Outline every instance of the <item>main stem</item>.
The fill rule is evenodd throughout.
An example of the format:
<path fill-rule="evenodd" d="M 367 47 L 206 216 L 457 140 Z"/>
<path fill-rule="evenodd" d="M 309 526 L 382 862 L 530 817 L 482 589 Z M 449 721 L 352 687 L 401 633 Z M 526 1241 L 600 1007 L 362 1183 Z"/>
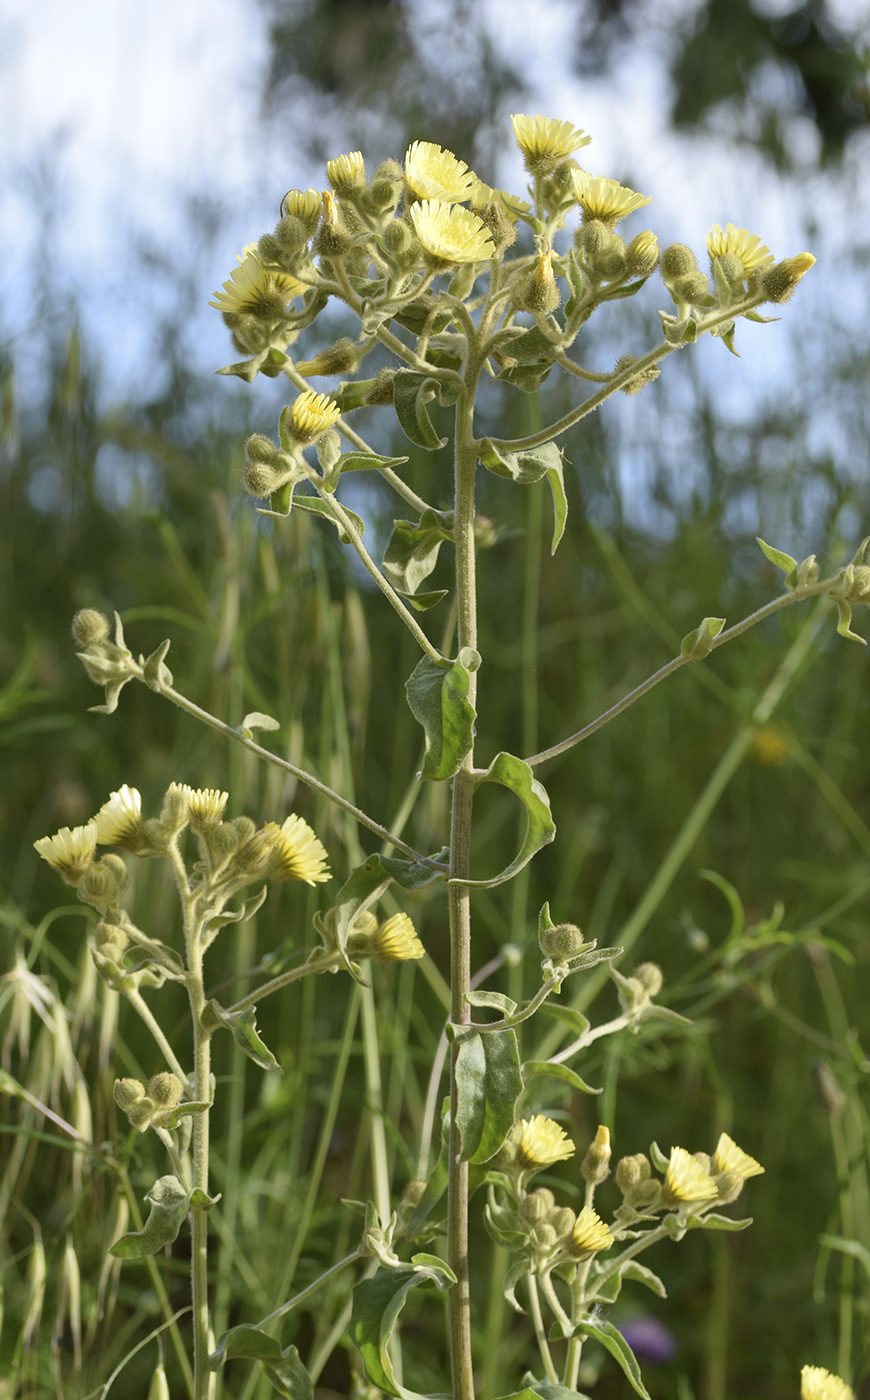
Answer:
<path fill-rule="evenodd" d="M 191 1203 L 191 1272 L 194 1338 L 194 1400 L 208 1400 L 210 1376 L 208 1365 L 209 1343 L 207 1208 L 203 1203 Z M 207 1102 L 211 1099 L 210 1076 L 210 1033 L 204 1029 L 202 1020 L 205 1003 L 201 926 L 194 909 L 194 901 L 187 891 L 183 895 L 189 976 L 188 986 L 193 1028 L 194 1076 L 194 1096 L 198 1102 Z M 193 1170 L 192 1189 L 208 1196 L 209 1174 L 209 1110 L 193 1115 Z"/>
<path fill-rule="evenodd" d="M 448 1261 L 458 1280 L 449 1293 L 450 1345 L 454 1400 L 474 1400 L 474 1385 L 471 1350 L 468 1256 L 468 1163 L 460 1160 L 462 1146 L 457 1123 L 457 1093 L 456 1070 L 458 1046 L 454 1041 L 451 1051 L 451 1099 L 448 1188 Z M 473 436 L 473 403 L 481 363 L 472 350 L 456 410 L 455 453 L 454 532 L 456 564 L 458 647 L 477 647 L 475 546 L 474 537 L 476 448 Z M 474 787 L 473 755 L 470 751 L 453 780 L 450 843 L 450 876 L 448 886 L 451 958 L 451 1020 L 458 1026 L 470 1020 L 470 1009 L 466 1000 L 471 978 L 470 890 L 454 881 L 468 878 L 470 862 L 471 816 Z M 468 698 L 473 707 L 476 699 L 476 676 L 471 672 Z"/>

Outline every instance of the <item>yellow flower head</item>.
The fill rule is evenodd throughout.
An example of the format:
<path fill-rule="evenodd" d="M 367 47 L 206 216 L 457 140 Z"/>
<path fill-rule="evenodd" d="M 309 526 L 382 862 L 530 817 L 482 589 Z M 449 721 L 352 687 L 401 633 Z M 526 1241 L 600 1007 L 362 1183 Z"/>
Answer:
<path fill-rule="evenodd" d="M 366 181 L 366 174 L 364 161 L 361 151 L 356 151 L 349 154 L 342 155 L 327 162 L 326 170 L 329 181 L 338 195 L 348 195 L 363 188 Z"/>
<path fill-rule="evenodd" d="M 587 219 L 598 219 L 612 225 L 636 210 L 652 203 L 651 197 L 647 197 L 621 185 L 618 181 L 600 176 L 593 176 L 582 170 L 571 170 L 576 199 Z"/>
<path fill-rule="evenodd" d="M 38 854 L 69 883 L 74 883 L 76 879 L 87 871 L 92 864 L 97 840 L 97 822 L 91 819 L 85 826 L 73 828 L 64 827 L 54 836 L 41 838 L 33 843 Z"/>
<path fill-rule="evenodd" d="M 573 1156 L 576 1148 L 557 1123 L 543 1115 L 538 1114 L 527 1120 L 516 1120 L 508 1133 L 507 1142 L 515 1148 L 517 1164 L 525 1170 L 537 1171 Z"/>
<path fill-rule="evenodd" d="M 112 793 L 109 800 L 102 806 L 94 819 L 97 829 L 97 842 L 101 845 L 124 845 L 132 835 L 137 834 L 142 825 L 140 792 L 125 784 L 117 791 Z"/>
<path fill-rule="evenodd" d="M 297 879 L 312 885 L 330 879 L 326 850 L 313 831 L 301 817 L 291 814 L 280 827 L 274 822 L 267 823 L 261 832 L 272 845 L 270 873 L 275 879 Z"/>
<path fill-rule="evenodd" d="M 293 403 L 290 414 L 290 430 L 299 442 L 306 445 L 312 443 L 336 423 L 341 415 L 341 408 L 328 396 L 309 390 L 302 393 Z"/>
<path fill-rule="evenodd" d="M 477 176 L 473 176 L 473 186 L 470 197 L 470 202 L 474 210 L 482 210 L 488 203 L 493 202 L 499 205 L 507 216 L 514 222 L 523 214 L 529 213 L 531 209 L 530 204 L 509 192 L 491 187 L 482 182 Z"/>
<path fill-rule="evenodd" d="M 745 1179 L 764 1173 L 765 1169 L 753 1158 L 747 1154 L 726 1134 L 722 1133 L 718 1141 L 712 1163 L 712 1170 L 715 1175 L 724 1172 L 734 1173 Z"/>
<path fill-rule="evenodd" d="M 418 239 L 427 254 L 439 262 L 463 264 L 487 260 L 494 255 L 495 249 L 486 227 L 478 216 L 469 210 L 434 199 L 426 199 L 411 206 L 410 212 Z"/>
<path fill-rule="evenodd" d="M 289 273 L 271 270 L 263 266 L 255 250 L 256 244 L 247 245 L 241 255 L 237 255 L 238 267 L 233 271 L 229 280 L 223 284 L 223 291 L 214 293 L 214 299 L 208 304 L 225 313 L 254 313 L 271 310 L 277 296 L 286 303 L 305 292 L 305 286 Z"/>
<path fill-rule="evenodd" d="M 820 1367 L 805 1365 L 801 1372 L 801 1400 L 854 1400 L 852 1388 L 837 1376 Z"/>
<path fill-rule="evenodd" d="M 195 823 L 201 827 L 217 825 L 222 819 L 228 800 L 228 792 L 212 789 L 195 789 L 185 786 L 190 814 Z"/>
<path fill-rule="evenodd" d="M 305 191 L 292 189 L 285 194 L 281 204 L 281 214 L 297 218 L 303 222 L 311 224 L 317 220 L 321 211 L 321 193 L 312 187 Z"/>
<path fill-rule="evenodd" d="M 586 1206 L 577 1215 L 571 1238 L 571 1252 L 575 1257 L 579 1254 L 584 1256 L 607 1249 L 614 1243 L 614 1238 L 608 1227 L 591 1207 Z"/>
<path fill-rule="evenodd" d="M 590 144 L 591 138 L 568 122 L 537 115 L 532 117 L 518 114 L 510 116 L 516 140 L 525 158 L 526 167 L 532 174 L 541 175 L 548 173 L 580 147 Z"/>
<path fill-rule="evenodd" d="M 371 937 L 370 958 L 379 963 L 410 960 L 422 958 L 425 953 L 424 947 L 417 936 L 415 926 L 406 913 L 397 913 L 382 924 Z"/>
<path fill-rule="evenodd" d="M 416 141 L 408 149 L 405 159 L 404 175 L 406 184 L 412 195 L 419 200 L 434 200 L 449 203 L 462 203 L 470 197 L 473 187 L 474 177 L 465 163 L 450 152 L 433 143 Z"/>
<path fill-rule="evenodd" d="M 805 251 L 791 258 L 784 259 L 779 265 L 780 269 L 785 269 L 793 277 L 795 282 L 799 281 L 811 268 L 816 262 L 815 256 Z"/>
<path fill-rule="evenodd" d="M 709 1201 L 718 1194 L 716 1185 L 700 1163 L 683 1147 L 673 1147 L 671 1152 L 665 1180 L 666 1190 L 674 1200 L 685 1202 L 698 1202 Z"/>
<path fill-rule="evenodd" d="M 773 263 L 774 257 L 768 248 L 762 244 L 759 236 L 751 234 L 745 229 L 736 227 L 732 223 L 728 223 L 724 232 L 719 224 L 714 224 L 707 237 L 706 244 L 711 261 L 730 253 L 736 255 L 742 264 L 745 277 L 758 268 Z"/>

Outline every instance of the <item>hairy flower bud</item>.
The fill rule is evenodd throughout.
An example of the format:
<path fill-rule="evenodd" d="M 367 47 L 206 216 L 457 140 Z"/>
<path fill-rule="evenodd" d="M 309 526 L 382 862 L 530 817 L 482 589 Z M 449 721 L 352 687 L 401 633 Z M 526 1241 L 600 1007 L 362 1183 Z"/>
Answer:
<path fill-rule="evenodd" d="M 566 923 L 540 930 L 538 935 L 539 945 L 543 955 L 556 961 L 563 962 L 578 954 L 585 946 L 582 932 L 576 925 Z"/>
<path fill-rule="evenodd" d="M 361 361 L 361 348 L 349 338 L 341 338 L 328 348 L 320 352 L 310 360 L 298 362 L 297 367 L 300 373 L 309 376 L 329 376 L 354 372 Z"/>
<path fill-rule="evenodd" d="M 786 259 L 771 267 L 764 269 L 760 275 L 760 285 L 769 302 L 784 303 L 790 299 L 799 282 L 815 263 L 816 258 L 807 251 L 792 258 Z"/>
<path fill-rule="evenodd" d="M 640 1153 L 624 1157 L 617 1164 L 615 1175 L 616 1183 L 626 1198 L 651 1177 L 651 1165 L 645 1154 Z"/>
<path fill-rule="evenodd" d="M 154 1105 L 152 1099 L 146 1095 L 145 1089 L 141 1082 L 131 1077 L 114 1081 L 113 1094 L 116 1103 L 126 1115 L 132 1126 L 140 1132 L 145 1132 L 150 1123 Z"/>
<path fill-rule="evenodd" d="M 576 1221 L 576 1216 L 574 1211 L 566 1206 L 555 1210 L 550 1214 L 549 1222 L 558 1239 L 562 1240 L 573 1232 Z"/>
<path fill-rule="evenodd" d="M 638 234 L 628 245 L 626 249 L 626 269 L 629 275 L 635 277 L 650 275 L 658 265 L 660 254 L 659 245 L 655 234 L 650 231 L 645 231 Z"/>
<path fill-rule="evenodd" d="M 663 982 L 663 975 L 661 969 L 657 964 L 650 962 L 640 963 L 634 970 L 632 976 L 636 981 L 640 982 L 649 997 L 654 998 L 661 989 Z"/>
<path fill-rule="evenodd" d="M 101 613 L 94 609 L 86 608 L 77 612 L 72 621 L 72 635 L 78 645 L 85 648 L 99 644 L 108 640 L 110 633 L 110 625 L 108 619 Z"/>
<path fill-rule="evenodd" d="M 521 1203 L 519 1210 L 520 1217 L 524 1223 L 533 1228 L 538 1227 L 548 1220 L 555 1204 L 553 1193 L 546 1188 L 541 1188 L 528 1194 Z"/>
<path fill-rule="evenodd" d="M 661 255 L 660 268 L 663 280 L 668 284 L 697 271 L 697 260 L 691 249 L 686 245 L 676 243 L 669 246 Z"/>
<path fill-rule="evenodd" d="M 172 1072 L 162 1072 L 153 1076 L 148 1083 L 147 1092 L 157 1106 L 163 1109 L 175 1107 L 181 1102 L 184 1090 L 181 1080 Z"/>
<path fill-rule="evenodd" d="M 581 1163 L 580 1170 L 582 1177 L 590 1184 L 598 1185 L 606 1179 L 610 1173 L 611 1146 L 609 1129 L 604 1125 L 599 1125 L 596 1135 Z"/>

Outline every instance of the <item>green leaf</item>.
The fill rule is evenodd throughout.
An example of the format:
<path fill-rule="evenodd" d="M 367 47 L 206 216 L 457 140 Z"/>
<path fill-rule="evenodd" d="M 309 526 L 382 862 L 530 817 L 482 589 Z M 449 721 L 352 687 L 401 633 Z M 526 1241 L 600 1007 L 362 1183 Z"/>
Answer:
<path fill-rule="evenodd" d="M 262 1361 L 263 1370 L 279 1394 L 290 1400 L 314 1400 L 314 1386 L 311 1378 L 300 1358 L 296 1345 L 291 1345 L 281 1353 L 281 1360 L 276 1362 Z"/>
<path fill-rule="evenodd" d="M 357 976 L 346 954 L 347 939 L 355 918 L 374 903 L 388 887 L 393 877 L 386 869 L 379 854 L 368 856 L 360 866 L 356 867 L 338 893 L 334 907 L 335 933 L 341 954 L 351 975 Z"/>
<path fill-rule="evenodd" d="M 520 327 L 516 328 L 516 334 L 511 337 L 500 338 L 498 344 L 499 352 L 505 356 L 520 362 L 536 362 L 548 356 L 552 361 L 555 357 L 555 348 L 538 326 L 526 328 Z"/>
<path fill-rule="evenodd" d="M 406 1224 L 404 1230 L 404 1237 L 410 1241 L 420 1234 L 430 1215 L 447 1190 L 448 1176 L 447 1146 L 444 1145 L 438 1160 L 427 1182 L 422 1195 Z"/>
<path fill-rule="evenodd" d="M 725 624 L 725 618 L 705 617 L 699 626 L 684 637 L 682 641 L 680 654 L 685 659 L 690 660 L 703 659 L 710 653 L 715 639 L 721 632 Z"/>
<path fill-rule="evenodd" d="M 335 490 L 340 476 L 343 472 L 392 468 L 408 462 L 407 456 L 386 456 L 376 453 L 353 450 L 340 455 L 324 478 L 324 488 L 331 492 Z M 342 404 L 343 409 L 347 408 L 348 404 Z"/>
<path fill-rule="evenodd" d="M 443 876 L 447 872 L 440 872 L 418 862 L 401 858 L 380 856 L 382 866 L 386 872 L 398 885 L 407 890 L 416 890 Z M 435 854 L 433 859 L 444 864 L 449 857 L 449 847 Z"/>
<path fill-rule="evenodd" d="M 633 1352 L 618 1329 L 608 1322 L 599 1320 L 585 1319 L 574 1328 L 574 1335 L 593 1337 L 597 1341 L 611 1354 L 618 1363 L 635 1391 L 645 1400 L 651 1400 L 643 1382 L 639 1365 Z"/>
<path fill-rule="evenodd" d="M 835 1250 L 851 1256 L 857 1259 L 870 1279 L 870 1250 L 859 1241 L 829 1234 L 822 1234 L 819 1238 L 819 1243 L 824 1247 L 830 1250 Z"/>
<path fill-rule="evenodd" d="M 525 1081 L 535 1076 L 541 1075 L 556 1078 L 568 1084 L 575 1089 L 586 1094 L 596 1095 L 601 1093 L 602 1089 L 589 1086 L 575 1071 L 561 1063 L 552 1063 L 548 1061 L 526 1061 L 522 1065 L 523 1077 Z"/>
<path fill-rule="evenodd" d="M 666 1287 L 661 1280 L 652 1270 L 635 1260 L 630 1260 L 621 1267 L 622 1279 L 636 1281 L 642 1283 L 652 1291 L 662 1298 L 667 1297 Z"/>
<path fill-rule="evenodd" d="M 388 1349 L 388 1345 L 394 1325 L 411 1289 L 430 1282 L 443 1291 L 450 1283 L 443 1263 L 440 1269 L 418 1268 L 381 1269 L 371 1278 L 362 1280 L 353 1287 L 353 1300 L 349 1334 L 360 1353 L 368 1380 L 383 1391 L 402 1400 L 425 1400 L 419 1394 L 402 1386 L 395 1377 Z"/>
<path fill-rule="evenodd" d="M 230 1359 L 247 1359 L 260 1361 L 267 1376 L 279 1394 L 291 1400 L 313 1400 L 314 1390 L 310 1375 L 301 1361 L 296 1346 L 291 1346 L 282 1352 L 279 1342 L 260 1328 L 248 1325 L 239 1325 L 222 1334 L 215 1351 L 209 1356 L 209 1368 L 216 1371 Z"/>
<path fill-rule="evenodd" d="M 536 1383 L 532 1386 L 508 1396 L 499 1397 L 499 1400 L 591 1400 L 585 1394 L 569 1389 L 559 1384 L 541 1383 Z"/>
<path fill-rule="evenodd" d="M 246 738 L 252 738 L 252 730 L 276 731 L 280 729 L 280 723 L 272 717 L 260 712 L 255 711 L 246 714 L 239 728 Z"/>
<path fill-rule="evenodd" d="M 690 1215 L 685 1223 L 688 1229 L 701 1228 L 725 1232 L 739 1232 L 749 1227 L 753 1222 L 753 1218 L 746 1218 L 738 1220 L 718 1214 L 706 1214 L 702 1216 Z"/>
<path fill-rule="evenodd" d="M 489 439 L 483 439 L 480 451 L 480 460 L 486 468 L 495 474 L 512 480 L 518 484 L 527 485 L 536 483 L 546 476 L 553 494 L 554 510 L 554 529 L 551 555 L 555 553 L 564 532 L 567 516 L 567 500 L 564 487 L 563 458 L 561 451 L 553 441 L 534 448 L 512 453 L 496 447 Z"/>
<path fill-rule="evenodd" d="M 446 444 L 447 439 L 439 437 L 431 423 L 426 404 L 435 397 L 442 406 L 457 402 L 460 386 L 451 382 L 446 384 L 438 378 L 410 369 L 399 369 L 393 379 L 394 407 L 401 427 L 408 438 L 417 445 L 427 450 L 437 450 Z"/>
<path fill-rule="evenodd" d="M 489 1161 L 501 1147 L 514 1121 L 516 1102 L 523 1087 L 516 1034 L 511 1030 L 483 1034 L 472 1032 L 460 1035 L 456 1060 L 457 1105 L 456 1120 L 460 1136 L 462 1160 L 478 1163 Z"/>
<path fill-rule="evenodd" d="M 471 1006 L 496 1009 L 502 1012 L 504 1016 L 509 1017 L 517 1010 L 517 1003 L 503 994 L 491 991 L 473 991 L 465 994 L 465 1002 Z"/>
<path fill-rule="evenodd" d="M 528 820 L 526 834 L 520 850 L 515 858 L 499 875 L 487 880 L 460 879 L 454 883 L 473 888 L 492 888 L 510 879 L 532 859 L 536 852 L 554 840 L 556 829 L 551 814 L 548 796 L 543 786 L 534 776 L 531 767 L 522 760 L 510 754 L 503 752 L 498 754 L 484 774 L 477 778 L 476 786 L 490 781 L 508 788 L 518 796 L 525 806 Z"/>
<path fill-rule="evenodd" d="M 550 373 L 554 361 L 550 359 L 534 364 L 518 364 L 504 369 L 495 377 L 498 382 L 508 382 L 524 392 L 535 393 Z"/>
<path fill-rule="evenodd" d="M 427 657 L 423 657 L 406 683 L 405 689 L 411 712 L 424 729 L 425 737 L 424 761 L 421 776 L 427 779 L 445 779 L 455 775 L 472 746 L 476 713 L 468 698 L 471 676 L 480 666 L 480 655 L 471 648 L 462 648 L 456 661 L 447 670 Z"/>
<path fill-rule="evenodd" d="M 350 537 L 332 511 L 330 505 L 317 496 L 303 495 L 293 497 L 293 505 L 297 508 L 325 519 L 335 526 L 338 531 L 340 541 L 345 544 L 350 544 Z M 358 535 L 362 537 L 365 532 L 365 524 L 363 520 L 356 512 L 344 507 L 345 512 Z M 261 510 L 259 513 L 268 515 L 275 513 Z"/>
<path fill-rule="evenodd" d="M 797 569 L 797 562 L 792 556 L 769 545 L 759 537 L 756 537 L 756 541 L 766 558 L 777 567 L 787 574 Z"/>
<path fill-rule="evenodd" d="M 125 1234 L 110 1247 L 109 1254 L 121 1259 L 140 1258 L 157 1253 L 176 1239 L 188 1209 L 189 1194 L 173 1174 L 158 1178 L 144 1199 L 152 1206 L 143 1229 L 138 1232 Z"/>
<path fill-rule="evenodd" d="M 256 1027 L 256 1009 L 253 1005 L 236 1012 L 231 1012 L 223 1008 L 216 1000 L 212 999 L 207 1002 L 203 1015 L 203 1023 L 206 1028 L 222 1025 L 230 1031 L 237 1046 L 262 1069 L 283 1073 L 281 1066 L 257 1034 Z"/>
<path fill-rule="evenodd" d="M 415 595 L 420 584 L 434 571 L 441 543 L 452 538 L 452 518 L 449 514 L 431 509 L 426 509 L 417 524 L 402 520 L 396 520 L 383 557 L 383 571 L 389 582 L 399 591 L 407 595 Z"/>
<path fill-rule="evenodd" d="M 407 600 L 415 611 L 425 611 L 439 603 L 447 594 L 449 590 L 442 589 L 413 594 L 402 594 Z"/>
<path fill-rule="evenodd" d="M 611 290 L 605 290 L 600 297 L 600 301 L 607 301 L 626 298 L 634 296 L 645 284 L 649 277 L 642 277 L 634 282 Z"/>
<path fill-rule="evenodd" d="M 581 1012 L 570 1006 L 566 1006 L 547 1000 L 542 1005 L 541 1010 L 564 1022 L 574 1033 L 578 1037 L 584 1034 L 589 1028 L 591 1023 Z"/>

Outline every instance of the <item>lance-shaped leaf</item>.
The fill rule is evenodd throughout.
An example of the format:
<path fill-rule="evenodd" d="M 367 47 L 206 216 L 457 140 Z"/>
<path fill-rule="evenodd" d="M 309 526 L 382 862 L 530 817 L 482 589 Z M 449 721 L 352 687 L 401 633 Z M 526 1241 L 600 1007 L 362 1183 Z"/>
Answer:
<path fill-rule="evenodd" d="M 563 535 L 567 518 L 567 501 L 564 484 L 563 456 L 554 441 L 514 453 L 498 448 L 488 439 L 483 439 L 480 451 L 480 459 L 485 467 L 495 474 L 512 480 L 521 485 L 535 484 L 546 476 L 552 492 L 554 507 L 554 528 L 551 554 L 554 554 Z"/>
<path fill-rule="evenodd" d="M 383 572 L 392 586 L 405 595 L 413 596 L 421 584 L 434 570 L 441 544 L 453 537 L 451 514 L 427 508 L 423 513 L 418 524 L 402 520 L 396 520 L 383 557 Z"/>
<path fill-rule="evenodd" d="M 521 363 L 532 363 L 548 357 L 551 362 L 555 359 L 556 350 L 552 343 L 537 326 L 512 328 L 515 334 L 499 336 L 498 345 L 499 353 Z"/>
<path fill-rule="evenodd" d="M 726 1232 L 739 1232 L 749 1227 L 753 1222 L 753 1218 L 734 1219 L 723 1215 L 710 1213 L 703 1215 L 690 1215 L 686 1221 L 686 1229 L 701 1228 Z"/>
<path fill-rule="evenodd" d="M 692 660 L 705 658 L 711 651 L 715 638 L 719 636 L 725 624 L 725 618 L 705 617 L 700 624 L 682 639 L 681 646 L 681 655 L 683 659 Z"/>
<path fill-rule="evenodd" d="M 535 1383 L 533 1387 L 528 1387 L 523 1390 L 504 1397 L 499 1397 L 499 1400 L 591 1400 L 586 1395 L 558 1384 L 542 1383 Z"/>
<path fill-rule="evenodd" d="M 524 1062 L 522 1067 L 523 1077 L 526 1082 L 533 1076 L 548 1076 L 558 1079 L 583 1093 L 594 1095 L 600 1094 L 602 1089 L 589 1086 L 576 1071 L 561 1063 L 531 1060 Z"/>
<path fill-rule="evenodd" d="M 240 1325 L 222 1334 L 215 1350 L 208 1358 L 210 1369 L 217 1370 L 229 1359 L 247 1359 L 260 1361 L 266 1374 L 279 1394 L 291 1400 L 313 1400 L 314 1390 L 310 1375 L 301 1361 L 296 1346 L 290 1346 L 283 1352 L 278 1341 L 257 1326 Z"/>
<path fill-rule="evenodd" d="M 389 468 L 401 465 L 409 461 L 406 456 L 395 457 L 355 450 L 340 454 L 335 462 L 324 476 L 324 488 L 330 492 L 334 491 L 343 472 Z"/>
<path fill-rule="evenodd" d="M 529 765 L 513 755 L 503 752 L 496 756 L 489 768 L 476 781 L 478 786 L 492 781 L 513 791 L 525 805 L 527 816 L 527 830 L 520 850 L 512 862 L 496 876 L 487 880 L 458 879 L 454 883 L 474 888 L 492 888 L 510 879 L 529 862 L 539 849 L 553 841 L 556 830 L 551 813 L 548 795 L 542 784 L 535 778 Z"/>
<path fill-rule="evenodd" d="M 426 404 L 434 398 L 443 406 L 456 402 L 460 391 L 460 385 L 452 383 L 446 384 L 437 378 L 412 369 L 399 369 L 393 378 L 394 407 L 401 427 L 408 438 L 417 445 L 427 450 L 437 450 L 446 444 L 447 439 L 439 437 L 432 424 Z"/>
<path fill-rule="evenodd" d="M 542 1005 L 540 1009 L 566 1024 L 574 1033 L 578 1037 L 584 1034 L 590 1028 L 591 1022 L 581 1012 L 570 1006 L 566 1006 L 547 1000 Z"/>
<path fill-rule="evenodd" d="M 401 1385 L 395 1376 L 388 1348 L 389 1341 L 397 1318 L 411 1289 L 432 1283 L 443 1292 L 456 1278 L 442 1262 L 439 1268 L 425 1266 L 413 1268 L 380 1269 L 372 1278 L 362 1280 L 354 1286 L 351 1319 L 349 1333 L 362 1358 L 367 1379 L 387 1394 L 403 1400 L 425 1400 L 419 1394 Z"/>
<path fill-rule="evenodd" d="M 277 497 L 282 493 L 278 492 L 273 494 L 272 501 L 273 509 L 258 509 L 258 513 L 267 516 L 285 518 L 293 507 L 327 520 L 337 528 L 341 543 L 350 544 L 350 538 L 341 521 L 336 517 L 329 504 L 323 501 L 320 497 L 308 495 L 294 497 L 291 490 L 286 502 L 286 509 L 275 508 Z M 361 537 L 365 534 L 365 523 L 357 513 L 344 506 L 344 511 L 357 534 Z M 298 484 L 298 480 L 287 484 L 292 487 Z M 281 492 L 285 491 L 287 487 L 282 487 Z"/>
<path fill-rule="evenodd" d="M 590 1336 L 600 1343 L 617 1361 L 634 1390 L 645 1400 L 651 1400 L 648 1392 L 644 1386 L 638 1361 L 622 1334 L 611 1323 L 598 1319 L 587 1318 L 578 1323 L 574 1330 L 574 1336 Z"/>
<path fill-rule="evenodd" d="M 456 1119 L 460 1135 L 462 1160 L 478 1163 L 489 1161 L 501 1147 L 514 1121 L 516 1102 L 523 1087 L 515 1030 L 489 1032 L 468 1032 L 460 1034 L 456 1063 L 457 1104 Z"/>
<path fill-rule="evenodd" d="M 261 352 L 257 356 L 245 361 L 226 366 L 215 372 L 220 375 L 230 375 L 242 378 L 248 383 L 252 383 L 258 372 L 262 373 L 271 378 L 275 378 L 281 372 L 283 367 L 289 360 L 288 355 L 274 346 Z"/>
<path fill-rule="evenodd" d="M 237 1046 L 250 1058 L 263 1069 L 283 1072 L 280 1065 L 272 1053 L 260 1038 L 256 1029 L 256 1009 L 253 1005 L 235 1012 L 224 1009 L 216 1000 L 212 999 L 206 1003 L 202 1018 L 205 1030 L 222 1024 L 230 1031 Z"/>
<path fill-rule="evenodd" d="M 125 1234 L 111 1246 L 109 1253 L 115 1257 L 123 1259 L 139 1258 L 155 1254 L 176 1239 L 188 1209 L 189 1194 L 175 1176 L 167 1175 L 158 1179 L 145 1197 L 151 1208 L 143 1229 L 138 1232 Z"/>
<path fill-rule="evenodd" d="M 405 688 L 411 712 L 424 729 L 425 739 L 424 761 L 421 776 L 427 779 L 445 779 L 455 775 L 472 746 L 476 713 L 468 698 L 471 676 L 480 666 L 480 655 L 471 648 L 462 648 L 456 661 L 447 670 L 427 657 L 423 657 L 407 681 Z"/>
<path fill-rule="evenodd" d="M 509 366 L 502 370 L 496 377 L 498 381 L 510 383 L 522 391 L 529 393 L 535 393 L 551 371 L 553 363 L 553 359 L 531 364 L 525 364 L 521 363 Z"/>
<path fill-rule="evenodd" d="M 426 1223 L 447 1190 L 448 1180 L 448 1145 L 444 1144 L 438 1160 L 427 1182 L 423 1192 L 404 1228 L 404 1237 L 411 1241 L 420 1234 L 425 1232 Z"/>
<path fill-rule="evenodd" d="M 446 872 L 433 870 L 431 867 L 414 860 L 384 856 L 380 858 L 383 868 L 398 885 L 407 890 L 415 890 L 428 884 L 440 877 Z M 440 863 L 445 864 L 449 857 L 449 848 L 444 848 L 432 858 Z"/>

